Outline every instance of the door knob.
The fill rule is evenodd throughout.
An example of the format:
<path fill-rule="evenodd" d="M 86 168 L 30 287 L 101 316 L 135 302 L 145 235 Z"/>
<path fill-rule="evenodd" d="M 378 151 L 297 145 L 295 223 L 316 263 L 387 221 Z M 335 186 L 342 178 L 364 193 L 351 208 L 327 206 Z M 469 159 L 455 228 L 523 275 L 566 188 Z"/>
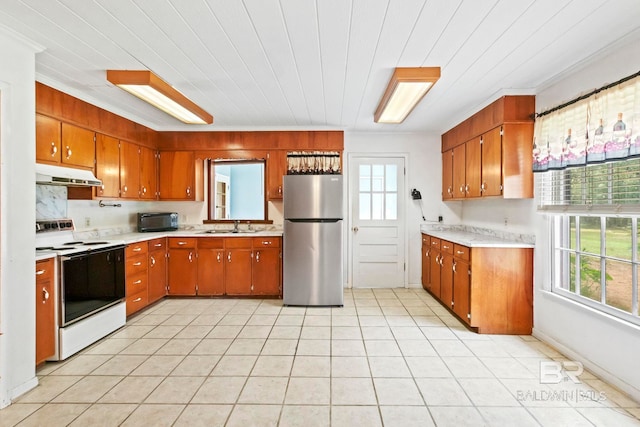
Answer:
<path fill-rule="evenodd" d="M 351 229 L 355 232 L 358 232 L 359 228 L 358 230 L 358 227 L 354 227 Z"/>

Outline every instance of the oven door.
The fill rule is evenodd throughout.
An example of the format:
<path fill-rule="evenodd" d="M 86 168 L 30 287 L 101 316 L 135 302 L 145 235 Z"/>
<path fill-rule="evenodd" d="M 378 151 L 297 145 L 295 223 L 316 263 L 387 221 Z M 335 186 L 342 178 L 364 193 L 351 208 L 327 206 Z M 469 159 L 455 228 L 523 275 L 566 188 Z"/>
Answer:
<path fill-rule="evenodd" d="M 117 246 L 60 257 L 60 326 L 64 327 L 122 301 L 125 297 L 124 246 Z"/>

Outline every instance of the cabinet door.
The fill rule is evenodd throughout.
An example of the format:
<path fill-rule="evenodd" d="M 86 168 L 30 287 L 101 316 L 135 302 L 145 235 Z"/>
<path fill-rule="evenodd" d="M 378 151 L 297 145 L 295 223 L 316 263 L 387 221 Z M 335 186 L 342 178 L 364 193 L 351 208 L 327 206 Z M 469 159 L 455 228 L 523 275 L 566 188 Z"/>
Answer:
<path fill-rule="evenodd" d="M 482 196 L 498 196 L 502 194 L 502 142 L 500 132 L 502 128 L 498 127 L 486 133 L 482 136 L 483 140 L 482 149 Z"/>
<path fill-rule="evenodd" d="M 169 248 L 168 275 L 168 295 L 196 295 L 197 277 L 197 262 L 195 249 L 191 248 L 177 249 Z"/>
<path fill-rule="evenodd" d="M 159 192 L 160 199 L 167 200 L 195 200 L 195 157 L 193 152 L 185 151 L 177 151 L 173 152 L 161 152 L 159 163 Z"/>
<path fill-rule="evenodd" d="M 139 183 L 140 187 L 139 189 L 140 199 L 156 199 L 157 195 L 157 159 L 155 150 L 140 146 L 139 166 Z"/>
<path fill-rule="evenodd" d="M 76 166 L 93 169 L 95 164 L 95 132 L 62 122 L 61 129 L 61 160 L 64 165 L 71 166 Z"/>
<path fill-rule="evenodd" d="M 435 297 L 440 298 L 441 286 L 441 271 L 440 258 L 442 255 L 440 251 L 431 247 L 431 263 L 430 272 L 431 292 Z"/>
<path fill-rule="evenodd" d="M 252 268 L 252 248 L 226 248 L 226 263 L 224 269 L 224 276 L 225 290 L 227 295 L 247 295 L 251 294 Z"/>
<path fill-rule="evenodd" d="M 441 269 L 441 282 L 440 299 L 444 304 L 450 308 L 452 307 L 453 297 L 453 257 L 450 253 L 442 252 Z"/>
<path fill-rule="evenodd" d="M 442 154 L 442 199 L 445 200 L 450 199 L 454 197 L 453 186 L 453 150 L 448 150 Z"/>
<path fill-rule="evenodd" d="M 275 150 L 268 153 L 267 168 L 268 172 L 267 177 L 267 192 L 269 200 L 279 200 L 283 198 L 283 177 L 286 173 L 286 164 L 287 162 L 285 150 Z"/>
<path fill-rule="evenodd" d="M 119 140 L 102 134 L 96 134 L 96 177 L 102 181 L 103 185 L 96 188 L 96 197 L 110 197 L 114 198 L 119 197 L 120 181 L 120 175 L 119 171 L 120 167 Z"/>
<path fill-rule="evenodd" d="M 466 154 L 466 166 L 465 170 L 466 176 L 466 197 L 481 197 L 481 172 L 482 146 L 480 138 L 475 138 L 465 143 Z"/>
<path fill-rule="evenodd" d="M 431 271 L 430 273 L 431 265 L 431 258 L 430 237 L 426 235 L 422 235 L 422 284 L 424 289 L 429 290 L 431 289 Z"/>
<path fill-rule="evenodd" d="M 465 198 L 466 194 L 466 174 L 465 170 L 466 166 L 465 159 L 465 145 L 463 144 L 453 149 L 453 158 L 452 163 L 453 175 L 453 198 L 459 199 L 461 198 Z"/>
<path fill-rule="evenodd" d="M 201 238 L 198 242 L 198 295 L 223 295 L 225 292 L 224 274 L 225 260 L 225 251 L 223 247 L 223 239 L 219 238 Z"/>
<path fill-rule="evenodd" d="M 139 147 L 135 144 L 124 141 L 120 141 L 120 198 L 138 199 L 140 186 L 140 174 Z"/>
<path fill-rule="evenodd" d="M 151 250 L 149 253 L 149 271 L 148 294 L 148 302 L 151 303 L 157 301 L 165 296 L 167 291 L 166 287 L 167 279 L 167 266 L 166 249 L 163 245 L 162 249 Z M 165 239 L 156 239 L 160 241 Z"/>
<path fill-rule="evenodd" d="M 254 261 L 252 267 L 252 295 L 265 295 L 276 296 L 280 295 L 281 248 L 258 248 L 254 250 Z"/>
<path fill-rule="evenodd" d="M 49 117 L 36 114 L 36 162 L 43 163 L 60 163 L 61 157 L 60 149 L 61 127 L 60 121 Z"/>
<path fill-rule="evenodd" d="M 36 345 L 35 364 L 39 364 L 55 354 L 55 337 L 56 333 L 55 324 L 55 311 L 54 264 L 54 259 L 49 259 L 36 262 L 36 328 L 35 334 L 36 340 Z"/>
<path fill-rule="evenodd" d="M 468 262 L 460 259 L 456 259 L 454 264 L 453 277 L 453 310 L 461 319 L 467 323 L 470 323 L 470 268 Z"/>

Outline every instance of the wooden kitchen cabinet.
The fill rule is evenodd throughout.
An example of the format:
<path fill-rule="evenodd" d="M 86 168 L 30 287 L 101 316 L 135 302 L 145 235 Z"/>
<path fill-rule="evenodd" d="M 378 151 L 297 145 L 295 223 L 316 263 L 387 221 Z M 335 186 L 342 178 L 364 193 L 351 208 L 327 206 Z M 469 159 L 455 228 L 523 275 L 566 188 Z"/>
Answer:
<path fill-rule="evenodd" d="M 281 238 L 275 237 L 266 237 L 264 238 L 253 238 L 253 245 L 254 253 L 252 269 L 252 295 L 281 295 Z"/>
<path fill-rule="evenodd" d="M 159 195 L 161 200 L 203 200 L 203 195 L 201 182 L 202 178 L 201 161 L 196 162 L 194 151 L 164 151 L 159 154 Z"/>
<path fill-rule="evenodd" d="M 445 200 L 454 198 L 454 194 L 453 187 L 454 189 L 453 178 L 453 149 L 448 150 L 442 154 L 442 199 Z"/>
<path fill-rule="evenodd" d="M 117 198 L 120 194 L 120 176 L 119 172 L 120 164 L 120 151 L 118 139 L 101 134 L 96 134 L 96 177 L 102 181 L 102 187 L 96 187 L 96 197 L 102 197 Z"/>
<path fill-rule="evenodd" d="M 430 261 L 431 265 L 430 270 L 430 275 L 431 293 L 438 298 L 440 298 L 441 288 L 441 272 L 442 266 L 440 263 L 442 255 L 440 248 L 440 239 L 430 237 L 430 245 L 431 249 L 430 256 Z"/>
<path fill-rule="evenodd" d="M 482 149 L 481 152 L 481 177 L 480 190 L 482 196 L 501 196 L 503 187 L 502 178 L 502 128 L 498 127 L 482 135 L 481 140 Z"/>
<path fill-rule="evenodd" d="M 465 150 L 465 163 L 460 167 L 464 168 L 465 184 L 465 192 L 464 197 L 469 198 L 474 198 L 482 196 L 481 190 L 482 172 L 483 161 L 482 152 L 482 137 L 479 138 L 475 138 L 458 147 Z"/>
<path fill-rule="evenodd" d="M 148 303 L 150 304 L 166 296 L 167 292 L 167 247 L 166 238 L 159 238 L 148 241 L 149 252 L 148 257 Z"/>
<path fill-rule="evenodd" d="M 430 236 L 422 233 L 422 246 L 421 250 L 422 254 L 422 272 L 421 279 L 422 285 L 425 290 L 431 290 L 431 259 Z"/>
<path fill-rule="evenodd" d="M 95 165 L 95 132 L 91 130 L 86 129 L 63 122 L 61 126 L 61 163 L 65 166 L 93 169 Z"/>
<path fill-rule="evenodd" d="M 441 268 L 440 283 L 440 300 L 451 309 L 453 305 L 453 243 L 441 239 L 440 249 L 441 247 L 441 257 L 440 264 Z"/>
<path fill-rule="evenodd" d="M 168 262 L 168 295 L 197 295 L 197 290 L 198 271 L 197 264 L 197 253 L 196 238 L 168 238 L 169 255 Z"/>
<path fill-rule="evenodd" d="M 463 145 L 452 149 L 452 171 L 453 193 L 453 198 L 458 199 L 465 198 L 467 190 L 466 183 L 466 153 L 465 146 Z"/>
<path fill-rule="evenodd" d="M 282 200 L 283 196 L 283 178 L 287 171 L 287 150 L 273 150 L 268 153 L 267 166 L 268 173 L 267 174 L 267 196 L 269 200 Z"/>
<path fill-rule="evenodd" d="M 198 253 L 198 295 L 207 295 L 209 296 L 225 294 L 225 283 L 224 270 L 226 258 L 225 259 L 224 238 L 199 238 L 197 243 Z"/>
<path fill-rule="evenodd" d="M 140 150 L 138 145 L 124 141 L 120 141 L 120 197 L 130 199 L 138 199 L 140 195 Z"/>
<path fill-rule="evenodd" d="M 453 273 L 453 296 L 452 309 L 457 314 L 460 319 L 469 325 L 471 316 L 470 311 L 470 282 L 471 272 L 469 260 L 470 249 L 462 245 L 454 244 L 454 261 L 452 269 Z"/>
<path fill-rule="evenodd" d="M 224 276 L 225 290 L 227 295 L 250 295 L 252 291 L 252 261 L 253 257 L 252 242 L 251 238 L 239 238 L 229 238 L 225 239 L 226 262 L 224 269 Z"/>
<path fill-rule="evenodd" d="M 60 152 L 61 130 L 61 121 L 42 115 L 36 114 L 36 162 L 43 163 L 52 163 L 56 164 L 60 163 L 61 156 Z"/>
<path fill-rule="evenodd" d="M 140 310 L 148 305 L 148 241 L 130 244 L 125 249 L 125 275 L 126 297 L 126 315 L 128 316 Z"/>
<path fill-rule="evenodd" d="M 56 334 L 55 311 L 55 281 L 54 277 L 55 262 L 54 258 L 44 260 L 36 261 L 35 267 L 36 283 L 36 327 L 35 334 L 36 338 L 35 361 L 36 366 L 55 355 L 55 338 Z"/>
<path fill-rule="evenodd" d="M 145 200 L 145 199 L 154 200 L 157 198 L 157 155 L 156 151 L 148 147 L 140 146 L 139 149 L 139 198 Z"/>

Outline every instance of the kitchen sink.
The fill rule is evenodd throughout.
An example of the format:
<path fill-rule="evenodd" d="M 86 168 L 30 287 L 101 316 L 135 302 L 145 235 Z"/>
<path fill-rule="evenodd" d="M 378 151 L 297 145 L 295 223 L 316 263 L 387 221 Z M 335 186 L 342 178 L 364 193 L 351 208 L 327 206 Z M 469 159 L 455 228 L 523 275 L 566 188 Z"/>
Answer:
<path fill-rule="evenodd" d="M 254 233 L 257 231 L 255 230 L 239 230 L 235 231 L 230 229 L 229 230 L 221 229 L 219 230 L 207 230 L 197 233 L 200 234 L 225 234 L 250 233 Z"/>

